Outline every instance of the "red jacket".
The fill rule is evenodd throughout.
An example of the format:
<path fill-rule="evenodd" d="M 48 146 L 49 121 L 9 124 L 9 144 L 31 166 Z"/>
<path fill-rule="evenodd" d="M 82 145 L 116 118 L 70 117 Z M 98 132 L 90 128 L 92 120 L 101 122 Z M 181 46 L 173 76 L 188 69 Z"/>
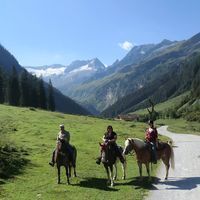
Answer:
<path fill-rule="evenodd" d="M 158 136 L 157 129 L 155 128 L 148 128 L 146 131 L 146 136 L 145 137 L 146 141 L 151 142 L 156 142 Z"/>

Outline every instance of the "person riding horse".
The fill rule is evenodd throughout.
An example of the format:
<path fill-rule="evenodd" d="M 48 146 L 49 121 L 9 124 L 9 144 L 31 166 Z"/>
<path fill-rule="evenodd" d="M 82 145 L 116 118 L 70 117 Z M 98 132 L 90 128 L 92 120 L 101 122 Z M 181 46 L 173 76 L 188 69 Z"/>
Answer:
<path fill-rule="evenodd" d="M 153 120 L 150 120 L 148 121 L 149 127 L 146 131 L 145 139 L 148 144 L 150 144 L 152 152 L 152 161 L 155 165 L 157 162 L 157 155 L 156 150 L 157 144 L 158 134 L 157 130 L 154 126 L 154 124 Z"/>
<path fill-rule="evenodd" d="M 120 151 L 119 152 L 119 148 L 116 143 L 117 138 L 117 134 L 113 131 L 113 129 L 111 125 L 110 124 L 107 128 L 107 132 L 104 134 L 103 138 L 103 142 L 107 144 L 111 145 L 111 147 L 115 152 L 117 156 L 117 158 L 118 156 L 120 160 L 123 164 L 125 161 L 125 160 Z M 97 158 L 96 163 L 99 164 L 101 163 L 102 153 L 101 151 L 101 155 Z"/>
<path fill-rule="evenodd" d="M 70 140 L 70 134 L 69 132 L 65 130 L 64 125 L 65 124 L 61 124 L 60 127 L 60 132 L 58 134 L 57 138 L 57 142 L 58 144 L 59 140 L 61 140 L 65 142 L 66 150 L 66 152 L 69 154 L 70 160 L 74 161 L 73 160 L 73 150 L 71 145 L 69 144 Z M 55 149 L 53 152 L 51 162 L 50 160 L 49 165 L 53 167 L 55 163 Z"/>

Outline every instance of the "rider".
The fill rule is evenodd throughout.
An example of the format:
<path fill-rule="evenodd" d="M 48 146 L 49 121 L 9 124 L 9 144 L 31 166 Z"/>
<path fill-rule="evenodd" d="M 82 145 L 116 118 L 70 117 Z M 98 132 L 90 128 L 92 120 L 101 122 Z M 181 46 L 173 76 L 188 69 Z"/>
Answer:
<path fill-rule="evenodd" d="M 104 135 L 102 139 L 103 139 L 103 142 L 108 144 L 112 145 L 113 148 L 117 156 L 117 158 L 118 156 L 120 160 L 123 164 L 125 162 L 124 158 L 119 150 L 119 149 L 116 143 L 117 138 L 117 134 L 113 131 L 113 129 L 111 125 L 110 124 L 107 128 L 107 132 Z M 98 157 L 96 163 L 98 164 L 102 163 L 101 162 L 102 153 L 101 156 Z"/>
<path fill-rule="evenodd" d="M 69 155 L 72 160 L 73 152 L 71 145 L 69 144 L 70 138 L 70 134 L 69 132 L 65 130 L 64 125 L 65 124 L 62 124 L 58 127 L 60 127 L 60 130 L 57 137 L 57 144 L 59 140 L 64 140 L 66 145 L 66 150 L 69 154 Z M 50 160 L 49 165 L 51 165 L 53 167 L 55 163 L 54 156 L 55 158 L 55 149 L 53 152 L 51 162 Z"/>
<path fill-rule="evenodd" d="M 146 131 L 146 137 L 145 135 L 146 142 L 148 142 L 151 146 L 151 147 L 153 154 L 153 163 L 156 164 L 157 162 L 157 155 L 156 150 L 158 135 L 157 129 L 154 127 L 154 123 L 153 120 L 149 120 L 148 123 L 149 127 Z"/>

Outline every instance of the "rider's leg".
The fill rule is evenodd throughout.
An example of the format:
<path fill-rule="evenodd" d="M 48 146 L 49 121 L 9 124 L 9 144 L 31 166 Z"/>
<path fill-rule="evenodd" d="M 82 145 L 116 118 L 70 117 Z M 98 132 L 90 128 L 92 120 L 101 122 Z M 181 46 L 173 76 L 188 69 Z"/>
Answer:
<path fill-rule="evenodd" d="M 101 156 L 97 157 L 96 161 L 97 162 L 95 163 L 100 165 L 102 156 L 102 150 L 100 151 L 100 155 Z"/>
<path fill-rule="evenodd" d="M 155 144 L 152 142 L 151 141 L 152 153 L 153 157 L 152 155 L 153 159 L 152 160 L 154 164 L 157 164 L 157 155 L 156 148 L 156 144 Z"/>
<path fill-rule="evenodd" d="M 49 161 L 49 165 L 51 165 L 53 167 L 55 163 L 55 159 L 54 161 L 55 155 L 55 149 L 52 154 L 52 158 L 50 162 Z"/>

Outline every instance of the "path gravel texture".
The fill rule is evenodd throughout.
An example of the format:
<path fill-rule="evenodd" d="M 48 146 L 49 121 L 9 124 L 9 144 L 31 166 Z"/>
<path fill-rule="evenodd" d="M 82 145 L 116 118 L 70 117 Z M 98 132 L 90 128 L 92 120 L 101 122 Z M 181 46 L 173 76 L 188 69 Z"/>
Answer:
<path fill-rule="evenodd" d="M 165 173 L 165 167 L 163 162 L 158 172 L 157 176 L 159 180 L 158 183 L 154 184 L 154 190 L 151 190 L 146 200 L 200 200 L 200 136 L 185 134 L 176 134 L 168 131 L 167 126 L 163 126 L 158 129 L 158 133 L 169 137 L 173 140 L 175 160 L 175 168 L 173 171 L 170 167 L 168 180 L 164 181 Z"/>

